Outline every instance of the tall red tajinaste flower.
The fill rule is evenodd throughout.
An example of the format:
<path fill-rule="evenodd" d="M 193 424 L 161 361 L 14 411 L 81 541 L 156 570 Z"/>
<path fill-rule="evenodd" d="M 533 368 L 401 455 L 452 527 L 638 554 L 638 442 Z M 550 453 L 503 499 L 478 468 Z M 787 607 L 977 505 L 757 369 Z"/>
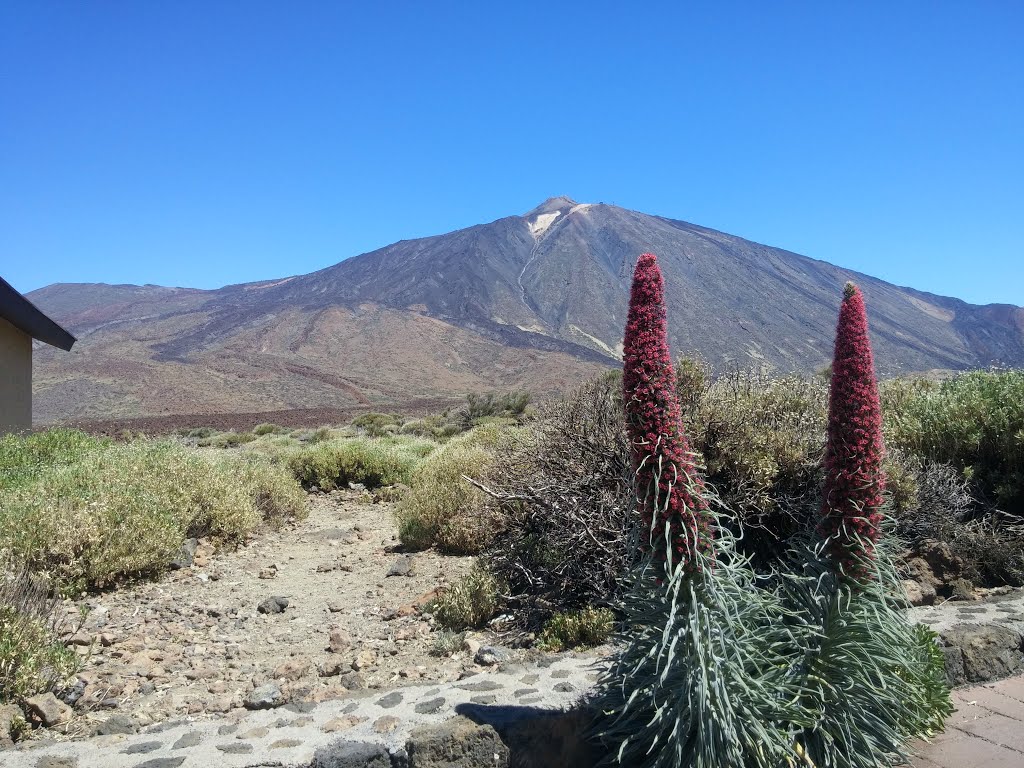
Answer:
<path fill-rule="evenodd" d="M 645 527 L 645 540 L 655 557 L 665 562 L 670 572 L 681 564 L 692 568 L 695 551 L 710 553 L 712 530 L 707 504 L 702 497 L 703 483 L 698 474 L 682 427 L 681 412 L 675 388 L 675 377 L 667 341 L 667 316 L 664 298 L 664 282 L 654 254 L 646 253 L 640 256 L 635 268 L 624 340 L 624 361 L 623 384 L 627 434 L 630 439 L 640 513 Z"/>
<path fill-rule="evenodd" d="M 828 428 L 825 461 L 826 474 L 822 509 L 821 532 L 830 538 L 830 549 L 836 562 L 849 576 L 863 576 L 864 561 L 871 558 L 879 534 L 885 477 L 882 467 L 884 452 L 881 411 L 863 295 L 853 283 L 846 283 L 837 326 L 830 390 Z"/>

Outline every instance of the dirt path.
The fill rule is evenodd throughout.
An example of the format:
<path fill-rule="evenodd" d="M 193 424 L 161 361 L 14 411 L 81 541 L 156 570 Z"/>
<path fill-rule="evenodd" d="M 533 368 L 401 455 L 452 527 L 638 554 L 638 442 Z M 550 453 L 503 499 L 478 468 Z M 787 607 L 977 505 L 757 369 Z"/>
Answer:
<path fill-rule="evenodd" d="M 438 634 L 411 607 L 434 589 L 459 577 L 471 565 L 471 558 L 444 557 L 428 552 L 407 557 L 395 551 L 398 543 L 390 504 L 362 503 L 357 492 L 310 496 L 310 516 L 300 523 L 262 536 L 236 551 L 213 554 L 201 545 L 193 567 L 171 572 L 161 580 L 84 600 L 89 616 L 75 641 L 93 649 L 80 676 L 87 683 L 76 709 L 82 713 L 67 731 L 80 736 L 115 712 L 129 713 L 140 725 L 181 716 L 220 713 L 244 706 L 256 689 L 289 701 L 324 701 L 361 688 L 387 688 L 418 680 L 453 681 L 473 662 L 465 652 L 442 658 L 429 655 Z M 287 607 L 280 613 L 263 613 L 259 605 L 274 597 L 287 598 Z M 403 571 L 411 563 L 411 574 L 388 576 L 389 570 Z"/>

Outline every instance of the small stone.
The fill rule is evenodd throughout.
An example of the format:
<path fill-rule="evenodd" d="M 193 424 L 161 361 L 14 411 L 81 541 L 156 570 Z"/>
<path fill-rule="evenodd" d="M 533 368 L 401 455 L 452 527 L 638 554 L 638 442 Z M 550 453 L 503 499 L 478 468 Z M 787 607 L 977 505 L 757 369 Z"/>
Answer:
<path fill-rule="evenodd" d="M 315 751 L 310 768 L 392 768 L 391 756 L 383 746 L 369 743 L 345 741 L 341 740 L 319 748 Z"/>
<path fill-rule="evenodd" d="M 162 743 L 158 741 L 148 741 L 150 742 L 145 742 L 133 744 L 122 750 L 122 754 L 145 754 L 161 749 Z"/>
<path fill-rule="evenodd" d="M 340 613 L 344 611 L 344 607 L 341 603 L 334 601 L 328 601 L 327 604 L 328 611 L 331 613 Z"/>
<path fill-rule="evenodd" d="M 274 596 L 262 601 L 257 608 L 258 612 L 264 614 L 276 614 L 281 613 L 286 609 L 289 604 L 288 598 L 279 596 Z"/>
<path fill-rule="evenodd" d="M 125 714 L 113 714 L 104 721 L 98 724 L 96 730 L 97 735 L 124 734 L 132 734 L 138 731 L 139 726 L 135 719 Z"/>
<path fill-rule="evenodd" d="M 321 677 L 331 677 L 340 675 L 348 666 L 343 659 L 336 658 L 330 658 L 318 664 L 318 670 Z"/>
<path fill-rule="evenodd" d="M 569 693 L 575 691 L 575 687 L 570 683 L 564 682 L 558 684 L 554 686 L 553 690 L 560 693 Z"/>
<path fill-rule="evenodd" d="M 551 677 L 555 679 L 565 679 L 571 676 L 570 671 L 562 669 L 564 670 L 553 670 L 550 674 Z"/>
<path fill-rule="evenodd" d="M 527 685 L 531 685 L 535 684 L 540 680 L 540 676 L 537 674 L 527 674 L 520 678 L 520 682 Z"/>
<path fill-rule="evenodd" d="M 482 681 L 461 684 L 457 686 L 459 689 L 476 692 L 483 692 L 494 691 L 502 689 L 503 687 L 500 683 L 490 680 L 480 680 Z"/>
<path fill-rule="evenodd" d="M 191 731 L 182 735 L 172 746 L 173 750 L 189 748 L 197 746 L 201 742 L 202 738 L 201 734 L 197 731 Z"/>
<path fill-rule="evenodd" d="M 134 767 L 136 768 L 179 768 L 186 759 L 183 755 L 182 757 L 163 757 L 150 759 Z"/>
<path fill-rule="evenodd" d="M 276 565 L 272 565 L 260 569 L 258 576 L 261 579 L 271 579 L 276 578 L 278 571 Z"/>
<path fill-rule="evenodd" d="M 226 754 L 246 754 L 251 753 L 254 749 L 253 745 L 249 743 L 239 743 L 234 743 L 216 745 L 216 749 Z"/>
<path fill-rule="evenodd" d="M 518 698 L 529 695 L 538 693 L 540 691 L 536 688 L 523 688 L 515 690 L 514 695 Z"/>
<path fill-rule="evenodd" d="M 351 665 L 353 670 L 357 671 L 361 671 L 374 665 L 377 660 L 377 655 L 371 650 L 367 649 L 360 652 L 353 661 Z"/>
<path fill-rule="evenodd" d="M 509 660 L 510 656 L 510 652 L 506 649 L 496 646 L 482 646 L 474 656 L 474 661 L 483 666 L 493 666 Z"/>
<path fill-rule="evenodd" d="M 414 559 L 409 556 L 402 556 L 393 563 L 386 574 L 387 577 L 410 577 L 415 575 Z"/>
<path fill-rule="evenodd" d="M 367 686 L 365 679 L 361 673 L 353 671 L 343 674 L 339 679 L 339 683 L 348 690 L 364 690 Z"/>
<path fill-rule="evenodd" d="M 79 764 L 77 758 L 69 756 L 43 756 L 35 763 L 35 768 L 76 768 Z"/>
<path fill-rule="evenodd" d="M 291 681 L 296 681 L 307 675 L 311 667 L 311 663 L 308 659 L 302 658 L 295 658 L 284 662 L 274 669 L 273 676 L 276 679 L 285 679 Z"/>
<path fill-rule="evenodd" d="M 53 693 L 47 692 L 26 699 L 24 703 L 30 713 L 38 718 L 44 726 L 50 727 L 66 722 L 72 715 L 71 708 L 58 699 Z"/>
<path fill-rule="evenodd" d="M 324 731 L 330 733 L 347 730 L 367 720 L 369 718 L 350 715 L 345 715 L 340 717 L 331 719 L 325 722 L 320 728 Z"/>
<path fill-rule="evenodd" d="M 218 729 L 218 735 L 224 736 L 225 735 L 229 735 L 234 733 L 238 731 L 239 725 L 236 723 L 221 725 Z"/>
<path fill-rule="evenodd" d="M 257 727 L 236 735 L 236 739 L 261 739 L 269 733 L 269 728 L 263 726 Z"/>
<path fill-rule="evenodd" d="M 476 639 L 467 636 L 463 641 L 463 648 L 471 657 L 475 657 L 481 648 L 481 643 Z"/>
<path fill-rule="evenodd" d="M 471 702 L 475 704 L 484 705 L 493 705 L 497 700 L 495 694 L 482 694 L 471 697 Z"/>
<path fill-rule="evenodd" d="M 381 734 L 389 733 L 395 730 L 401 722 L 399 718 L 391 715 L 386 715 L 379 718 L 373 723 L 372 727 L 375 732 Z"/>
<path fill-rule="evenodd" d="M 281 690 L 275 683 L 268 683 L 257 688 L 248 695 L 245 700 L 243 705 L 248 709 L 267 709 L 279 706 L 285 703 Z"/>
<path fill-rule="evenodd" d="M 383 708 L 393 708 L 402 702 L 403 696 L 400 691 L 394 691 L 389 693 L 377 701 L 377 705 Z"/>
<path fill-rule="evenodd" d="M 0 705 L 0 747 L 8 747 L 13 745 L 13 736 L 18 723 L 22 720 L 22 712 L 18 706 L 10 705 Z"/>
<path fill-rule="evenodd" d="M 169 564 L 170 570 L 176 570 L 188 568 L 193 564 L 198 546 L 198 540 L 194 538 L 189 538 L 184 541 L 178 554 Z"/>
<path fill-rule="evenodd" d="M 415 705 L 414 710 L 417 714 L 433 714 L 439 711 L 445 704 L 445 699 L 441 697 L 437 697 L 420 702 Z"/>
<path fill-rule="evenodd" d="M 336 627 L 331 629 L 329 640 L 329 650 L 334 653 L 342 653 L 351 647 L 352 643 L 349 633 L 346 630 Z"/>
<path fill-rule="evenodd" d="M 281 739 L 270 743 L 270 749 L 292 748 L 302 746 L 303 741 L 296 739 Z"/>

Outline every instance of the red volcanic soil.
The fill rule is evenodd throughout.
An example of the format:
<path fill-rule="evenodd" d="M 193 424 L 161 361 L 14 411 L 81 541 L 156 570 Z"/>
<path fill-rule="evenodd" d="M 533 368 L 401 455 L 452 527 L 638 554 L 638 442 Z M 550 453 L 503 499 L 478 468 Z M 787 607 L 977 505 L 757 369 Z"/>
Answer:
<path fill-rule="evenodd" d="M 361 413 L 383 410 L 409 417 L 419 417 L 453 408 L 465 401 L 461 399 L 425 398 L 390 405 L 362 406 L 343 409 L 325 407 L 241 413 L 185 414 L 101 420 L 62 421 L 59 426 L 77 428 L 90 433 L 115 436 L 127 431 L 154 436 L 170 434 L 182 430 L 207 427 L 220 431 L 247 431 L 262 423 L 271 423 L 282 427 L 299 428 L 346 424 Z M 58 425 L 50 424 L 38 429 L 50 428 Z"/>

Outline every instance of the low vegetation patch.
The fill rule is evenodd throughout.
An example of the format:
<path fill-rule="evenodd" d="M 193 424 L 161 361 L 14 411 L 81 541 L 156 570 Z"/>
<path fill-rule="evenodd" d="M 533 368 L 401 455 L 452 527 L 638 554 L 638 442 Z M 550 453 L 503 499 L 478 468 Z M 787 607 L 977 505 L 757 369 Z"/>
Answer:
<path fill-rule="evenodd" d="M 480 629 L 498 612 L 500 583 L 488 570 L 478 565 L 474 566 L 463 579 L 450 587 L 427 608 L 443 628 L 453 632 L 469 629 Z"/>
<path fill-rule="evenodd" d="M 286 454 L 287 467 L 306 488 L 314 486 L 327 491 L 346 486 L 350 483 L 360 483 L 370 488 L 410 483 L 415 469 L 437 446 L 431 441 L 404 436 L 388 438 L 374 438 L 362 437 L 324 440 Z"/>
<path fill-rule="evenodd" d="M 886 438 L 889 445 L 914 455 L 954 467 L 963 472 L 978 497 L 991 503 L 1005 513 L 1019 517 L 1024 516 L 1024 370 L 1003 371 L 969 371 L 938 383 L 924 380 L 896 381 L 883 389 L 883 404 L 887 405 Z"/>
<path fill-rule="evenodd" d="M 557 613 L 545 624 L 538 643 L 549 651 L 559 652 L 565 650 L 592 647 L 606 642 L 613 632 L 615 625 L 615 615 L 610 609 L 604 608 L 589 607 L 578 611 Z"/>
<path fill-rule="evenodd" d="M 44 581 L 23 571 L 0 568 L 0 703 L 19 701 L 28 696 L 62 686 L 78 668 L 78 657 L 58 639 L 60 627 L 56 612 L 56 601 L 51 598 L 48 586 Z"/>
<path fill-rule="evenodd" d="M 488 508 L 486 496 L 466 479 L 484 477 L 494 458 L 498 441 L 514 439 L 516 429 L 505 424 L 492 424 L 480 427 L 441 446 L 418 467 L 411 478 L 411 488 L 400 503 L 396 511 L 400 539 L 407 548 L 418 550 L 435 546 L 442 552 L 454 554 L 474 554 L 487 547 L 495 535 L 498 521 Z"/>
<path fill-rule="evenodd" d="M 29 473 L 21 469 L 0 499 L 0 551 L 37 574 L 46 576 L 65 591 L 108 587 L 124 579 L 160 571 L 176 555 L 186 537 L 210 536 L 224 543 L 238 542 L 258 527 L 305 514 L 305 495 L 283 465 L 255 455 L 200 453 L 172 441 L 98 442 L 73 435 L 61 434 L 46 438 L 14 438 L 30 444 L 13 454 L 38 458 Z M 60 450 L 42 451 L 39 446 L 64 445 Z"/>

